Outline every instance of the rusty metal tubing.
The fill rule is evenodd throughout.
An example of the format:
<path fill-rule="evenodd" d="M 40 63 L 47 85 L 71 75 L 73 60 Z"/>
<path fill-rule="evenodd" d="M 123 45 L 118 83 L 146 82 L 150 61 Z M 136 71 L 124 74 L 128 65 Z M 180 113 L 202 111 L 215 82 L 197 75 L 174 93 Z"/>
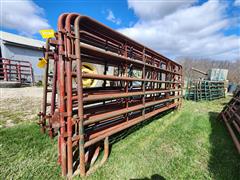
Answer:
<path fill-rule="evenodd" d="M 142 103 L 144 107 L 142 110 L 142 114 L 145 119 L 145 104 L 146 106 L 145 100 L 146 96 L 145 98 L 146 94 L 146 90 L 145 86 L 146 82 L 144 80 L 142 83 L 143 95 L 142 99 Z M 146 79 L 146 71 L 145 73 L 146 69 L 146 65 L 145 50 L 146 50 L 144 46 L 143 51 L 143 55 L 142 60 L 144 63 L 144 65 L 142 71 L 142 78 L 145 79 Z"/>
<path fill-rule="evenodd" d="M 67 162 L 68 171 L 67 173 L 69 177 L 71 177 L 73 173 L 73 162 L 72 158 L 73 154 L 72 147 L 72 73 L 71 75 L 72 69 L 72 61 L 71 56 L 72 52 L 71 41 L 70 37 L 71 27 L 70 23 L 79 15 L 77 14 L 72 13 L 68 15 L 65 21 L 66 30 L 67 36 L 66 42 L 67 46 L 66 45 L 67 53 L 67 58 L 68 58 L 65 62 L 67 78 L 66 77 L 66 82 L 67 100 L 67 135 L 68 133 L 67 142 Z"/>
<path fill-rule="evenodd" d="M 234 121 L 232 121 L 232 123 L 240 135 L 240 128 L 238 124 L 239 123 L 237 123 Z"/>
<path fill-rule="evenodd" d="M 94 172 L 99 168 L 107 161 L 109 154 L 109 138 L 107 137 L 105 137 L 104 142 L 104 154 L 102 159 L 101 162 L 95 165 L 88 170 L 86 174 L 88 176 L 92 173 Z"/>
<path fill-rule="evenodd" d="M 85 31 L 81 31 L 81 33 L 83 33 L 93 36 L 94 38 L 98 38 L 100 37 L 96 37 L 96 36 Z M 137 52 L 141 53 L 143 52 L 139 51 Z M 104 36 L 106 37 L 104 38 L 110 38 L 108 37 Z M 101 37 L 100 39 L 102 40 Z M 111 37 L 110 39 L 112 40 Z M 181 67 L 180 65 L 179 67 Z"/>
<path fill-rule="evenodd" d="M 117 116 L 134 111 L 142 109 L 148 107 L 152 106 L 165 102 L 176 99 L 181 98 L 181 96 L 177 96 L 172 98 L 160 100 L 159 101 L 155 101 L 147 103 L 145 103 L 145 106 L 141 104 L 142 105 L 138 105 L 127 108 L 121 109 L 107 113 L 96 115 L 85 120 L 83 124 L 86 125 L 87 125 L 101 121 L 107 119 L 107 118 L 111 118 Z"/>
<path fill-rule="evenodd" d="M 231 108 L 233 107 L 227 106 L 228 108 L 228 110 L 229 108 L 232 113 L 236 118 L 236 119 L 239 123 L 240 125 L 240 116 Z"/>
<path fill-rule="evenodd" d="M 113 31 L 113 30 L 112 29 L 112 31 Z M 116 37 L 116 34 L 115 35 Z M 93 36 L 94 36 L 94 35 L 93 34 Z M 106 36 L 105 35 L 105 37 L 106 37 Z M 159 56 L 159 55 L 158 54 L 158 56 Z M 179 66 L 180 66 L 180 65 L 179 64 Z"/>
<path fill-rule="evenodd" d="M 233 97 L 234 100 L 240 103 L 240 97 Z"/>
<path fill-rule="evenodd" d="M 32 67 L 31 63 L 27 61 L 15 60 L 3 58 L 0 58 L 1 62 L 0 63 L 1 66 L 2 64 L 3 68 L 0 68 L 0 77 L 2 77 L 4 81 L 18 81 L 22 84 L 26 84 L 23 80 L 29 76 L 30 78 L 31 76 L 31 84 L 34 84 L 33 76 L 32 71 Z M 12 76 L 13 75 L 15 76 Z"/>
<path fill-rule="evenodd" d="M 239 154 L 240 154 L 240 141 L 239 137 L 240 131 L 240 117 L 238 113 L 240 109 L 240 100 L 239 102 L 240 94 L 240 89 L 235 95 L 223 109 L 221 113 L 220 114 L 221 119 L 224 121 L 227 128 L 237 149 Z"/>
<path fill-rule="evenodd" d="M 89 175 L 93 171 L 100 166 L 107 160 L 109 153 L 109 146 L 108 137 L 116 133 L 152 117 L 164 111 L 180 106 L 182 97 L 182 66 L 140 44 L 123 35 L 88 17 L 73 13 L 61 15 L 58 20 L 58 32 L 56 37 L 58 53 L 56 52 L 58 57 L 56 63 L 57 68 L 54 74 L 57 78 L 58 92 L 58 104 L 55 111 L 55 107 L 52 109 L 49 117 L 53 119 L 53 112 L 55 113 L 54 118 L 59 118 L 60 124 L 59 151 L 59 158 L 62 169 L 62 174 L 71 178 L 75 173 L 73 170 L 73 147 L 75 148 L 78 142 L 79 156 L 79 172 L 81 176 Z M 118 68 L 118 75 L 96 74 L 82 73 L 82 62 L 84 61 L 107 66 L 113 66 L 113 68 Z M 99 148 L 97 148 L 92 159 L 88 157 L 89 146 L 95 146 L 102 142 L 104 139 L 104 155 L 101 162 L 93 165 L 99 153 Z M 90 89 L 83 89 L 82 78 L 96 79 L 106 81 L 103 86 Z M 128 71 L 132 67 L 142 74 L 142 78 L 135 78 L 130 75 Z M 86 160 L 91 162 L 91 168 L 86 171 Z M 106 80 L 114 81 L 113 86 L 107 87 Z M 142 82 L 142 86 L 130 84 L 135 81 Z M 104 109 L 105 105 L 111 105 L 111 103 L 115 106 L 110 109 Z M 76 87 L 73 83 L 72 78 L 76 78 Z M 56 91 L 53 89 L 52 96 L 56 95 Z M 73 71 L 73 62 L 77 69 Z M 51 102 L 55 104 L 55 100 L 52 98 Z M 97 108 L 96 115 L 93 110 Z M 59 117 L 55 114 L 59 111 Z M 142 110 L 142 114 L 138 113 Z"/>
<path fill-rule="evenodd" d="M 222 117 L 229 132 L 231 136 L 236 147 L 239 154 L 240 154 L 240 144 L 234 132 L 228 122 L 224 114 L 222 112 Z"/>
<path fill-rule="evenodd" d="M 128 128 L 145 120 L 149 119 L 149 118 L 154 116 L 161 112 L 166 111 L 164 110 L 170 109 L 177 106 L 179 104 L 172 104 L 170 105 L 157 110 L 150 113 L 145 114 L 145 118 L 144 116 L 141 116 L 130 121 L 127 121 L 118 125 L 113 127 L 106 130 L 104 131 L 106 132 L 101 132 L 101 135 L 95 135 L 96 137 L 88 141 L 84 144 L 85 149 L 86 148 L 90 146 L 95 143 L 100 141 L 106 137 L 108 137 L 116 133 Z"/>
<path fill-rule="evenodd" d="M 78 97 L 78 108 L 79 126 L 79 137 L 80 135 L 79 143 L 80 161 L 80 174 L 81 176 L 85 176 L 86 174 L 85 159 L 84 140 L 84 136 L 83 117 L 83 94 L 82 75 L 82 65 L 81 56 L 80 41 L 79 26 L 80 20 L 80 16 L 78 16 L 75 21 L 74 23 L 75 41 L 75 46 L 77 66 L 77 79 Z"/>
<path fill-rule="evenodd" d="M 86 141 L 88 141 L 96 138 L 104 134 L 108 131 L 114 131 L 112 130 L 116 129 L 126 122 L 134 122 L 136 117 L 135 116 L 133 120 L 133 118 L 129 120 L 124 119 L 127 117 L 123 116 L 114 117 L 118 120 L 114 120 L 114 118 L 103 121 L 103 123 L 109 122 L 111 122 L 106 125 L 103 126 L 98 129 L 96 128 L 87 134 L 87 138 Z M 142 114 L 140 117 L 141 117 L 145 120 L 147 119 L 143 113 Z M 166 109 L 163 109 L 163 111 L 168 110 L 168 107 L 166 107 L 170 105 L 165 106 Z M 159 111 L 157 112 L 162 112 L 162 108 L 161 108 L 157 110 Z M 74 140 L 78 140 L 79 138 L 80 137 L 75 137 Z M 175 104 L 171 103 L 171 106 Z M 138 114 L 140 115 L 140 113 L 138 110 Z M 132 113 L 134 113 L 133 111 Z M 170 108 L 171 110 L 171 107 Z M 156 112 L 156 109 L 155 110 Z"/>
<path fill-rule="evenodd" d="M 181 91 L 181 89 L 169 89 L 165 90 L 145 91 L 145 93 L 141 91 L 136 92 L 132 92 L 112 93 L 95 94 L 89 95 L 83 98 L 84 103 L 85 102 L 88 102 L 102 100 L 108 100 L 118 98 L 122 98 L 136 96 L 140 96 L 146 94 L 144 95 L 153 94 L 167 93 L 177 91 Z M 72 100 L 77 100 L 77 96 L 73 96 Z"/>
<path fill-rule="evenodd" d="M 47 94 L 45 93 L 47 90 L 47 84 L 48 74 L 49 64 L 48 53 L 45 53 L 45 57 L 44 57 L 47 62 L 47 64 L 44 70 L 43 85 L 43 95 L 42 110 L 41 125 L 42 132 L 45 132 L 46 126 L 45 128 L 46 124 L 46 116 L 45 118 L 46 114 L 47 104 L 46 105 L 47 101 Z M 49 41 L 47 38 L 46 45 L 46 50 L 50 49 L 49 48 Z"/>
<path fill-rule="evenodd" d="M 86 31 L 84 30 L 80 30 L 80 32 L 79 30 L 80 34 L 84 36 L 85 35 L 89 36 L 95 39 L 96 40 L 100 41 L 100 42 L 104 43 L 105 39 L 107 39 L 108 41 L 112 41 L 115 43 L 110 42 L 111 45 L 117 47 L 122 45 L 122 44 L 112 38 L 108 36 L 104 36 L 103 34 L 104 38 L 102 38 Z"/>
<path fill-rule="evenodd" d="M 104 80 L 102 79 L 107 80 L 113 80 L 120 81 L 118 80 L 131 81 L 141 81 L 141 82 L 143 81 L 148 82 L 163 83 L 180 84 L 183 82 L 175 81 L 165 81 L 150 79 L 146 79 L 136 78 L 121 76 L 123 77 L 119 76 L 107 75 L 95 74 L 87 73 L 83 73 L 82 77 L 84 78 L 97 79 Z M 71 73 L 74 75 L 77 73 Z"/>
<path fill-rule="evenodd" d="M 57 87 L 56 88 L 57 84 L 57 61 L 58 61 L 57 57 L 54 57 L 54 65 L 53 80 L 52 89 L 51 104 L 51 114 L 54 114 L 56 107 L 56 101 Z"/>
<path fill-rule="evenodd" d="M 135 60 L 131 58 L 128 58 L 123 56 L 119 56 L 118 54 L 111 52 L 107 52 L 104 50 L 99 48 L 93 47 L 93 46 L 82 43 L 80 45 L 83 50 L 89 52 L 94 53 L 102 57 L 109 58 L 116 60 L 125 62 L 126 61 L 130 63 L 136 64 L 137 65 L 146 66 L 148 68 L 154 68 L 159 71 L 161 72 L 165 72 L 178 75 L 182 75 L 180 73 L 174 72 L 160 68 L 150 64 L 145 63 L 141 61 Z"/>
<path fill-rule="evenodd" d="M 93 156 L 91 160 L 90 165 L 91 166 L 94 164 L 97 159 L 99 155 L 100 150 L 100 146 L 96 146 L 98 147 L 96 148 Z"/>
<path fill-rule="evenodd" d="M 181 89 L 168 89 L 170 90 L 165 90 L 147 91 L 143 92 L 145 91 L 135 92 L 119 93 L 109 93 L 104 95 L 104 94 L 89 95 L 89 96 L 83 98 L 83 101 L 86 102 L 101 100 L 107 100 L 116 98 L 120 98 L 129 97 L 145 95 L 154 94 L 167 93 L 177 91 L 181 91 Z"/>
<path fill-rule="evenodd" d="M 60 53 L 64 51 L 63 42 L 63 32 L 62 32 L 65 20 L 68 14 L 61 14 L 58 20 L 58 47 L 59 45 L 58 52 L 58 56 L 59 54 L 58 61 L 58 74 L 59 98 L 59 103 L 60 123 L 60 136 L 59 141 L 60 139 L 60 144 L 61 148 L 59 152 L 60 154 L 61 161 L 60 161 L 62 169 L 62 175 L 65 176 L 67 175 L 67 168 L 66 164 L 67 160 L 67 157 L 66 152 L 67 154 L 66 146 L 64 138 L 65 128 L 65 123 L 63 113 L 65 112 L 64 101 L 65 91 L 64 89 L 65 85 L 64 74 L 63 72 L 64 68 L 64 64 L 63 55 Z"/>
<path fill-rule="evenodd" d="M 2 60 L 10 61 L 9 60 L 12 62 L 21 63 L 25 63 L 30 65 L 31 63 L 28 61 L 23 60 L 19 60 L 13 59 L 15 60 L 10 59 L 12 60 L 5 58 L 0 58 Z M 28 66 L 27 65 L 27 67 L 28 67 Z"/>
<path fill-rule="evenodd" d="M 124 106 L 122 101 L 112 101 L 108 102 L 105 102 L 105 104 L 104 106 L 102 102 L 94 107 L 92 106 L 85 107 L 85 113 L 84 120 L 87 120 L 88 114 L 97 114 L 99 112 L 108 112 L 121 108 L 125 107 Z M 162 100 L 167 99 L 162 97 L 160 98 L 156 98 L 154 95 L 154 98 L 150 97 L 148 97 L 146 98 L 146 102 L 152 102 L 156 101 L 156 103 L 160 102 Z M 131 106 L 135 106 L 140 104 L 138 103 L 141 103 L 141 99 L 137 98 L 135 99 L 133 99 L 129 100 L 129 103 L 131 103 Z M 182 98 L 182 96 L 180 95 L 178 96 L 175 97 L 177 98 Z M 169 98 L 173 98 L 176 96 L 172 96 Z M 74 104 L 74 107 L 76 107 L 76 104 Z"/>
<path fill-rule="evenodd" d="M 102 27 L 98 29 L 101 30 L 105 32 L 105 34 L 110 34 L 110 36 L 114 33 L 114 37 L 122 39 L 130 44 L 134 44 L 140 48 L 141 49 L 145 48 L 145 50 L 149 52 L 151 54 L 155 56 L 158 56 L 165 60 L 164 61 L 173 63 L 173 64 L 181 67 L 182 66 L 173 61 L 169 59 L 158 53 L 157 53 L 150 49 L 133 40 L 122 34 L 116 31 L 95 20 L 90 18 L 87 16 L 80 15 L 79 18 L 79 25 L 81 21 L 87 21 L 89 25 L 90 24 L 94 24 L 94 26 L 95 28 L 100 27 Z"/>

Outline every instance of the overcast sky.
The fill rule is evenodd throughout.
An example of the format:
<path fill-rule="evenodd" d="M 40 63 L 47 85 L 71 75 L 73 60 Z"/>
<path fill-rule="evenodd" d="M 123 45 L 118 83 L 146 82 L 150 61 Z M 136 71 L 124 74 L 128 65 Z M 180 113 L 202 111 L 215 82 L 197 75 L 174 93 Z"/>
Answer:
<path fill-rule="evenodd" d="M 171 58 L 175 59 L 181 57 L 208 58 L 222 60 L 234 60 L 240 57 L 240 0 L 227 0 L 229 1 L 213 0 L 209 1 L 203 0 L 174 0 L 134 1 L 130 0 L 126 1 L 121 0 L 117 1 L 111 0 L 104 3 L 97 1 L 52 0 L 46 1 L 12 0 L 0 0 L 0 22 L 1 30 L 34 38 L 40 39 L 38 30 L 52 28 L 56 30 L 57 19 L 60 14 L 64 12 L 75 12 L 93 17 L 93 18 L 130 37 Z"/>

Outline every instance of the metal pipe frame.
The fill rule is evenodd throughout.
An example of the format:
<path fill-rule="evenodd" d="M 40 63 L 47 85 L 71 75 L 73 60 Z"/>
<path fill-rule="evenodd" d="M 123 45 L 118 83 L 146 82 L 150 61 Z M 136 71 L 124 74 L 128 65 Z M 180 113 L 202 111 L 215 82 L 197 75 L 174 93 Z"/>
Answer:
<path fill-rule="evenodd" d="M 17 81 L 24 85 L 33 84 L 34 84 L 33 73 L 32 68 L 32 64 L 28 61 L 15 60 L 3 58 L 0 58 L 0 79 L 4 80 L 5 81 Z M 26 79 L 29 79 L 30 81 L 29 83 L 25 82 Z"/>
<path fill-rule="evenodd" d="M 197 101 L 206 100 L 213 100 L 226 97 L 225 96 L 225 92 L 224 83 L 223 81 L 217 81 L 199 80 L 190 80 L 188 83 L 186 91 L 186 96 L 185 94 L 186 99 L 191 100 Z"/>
<path fill-rule="evenodd" d="M 79 174 L 83 176 L 89 175 L 106 162 L 109 155 L 109 137 L 128 128 L 157 115 L 162 112 L 180 107 L 182 103 L 182 88 L 183 82 L 181 65 L 163 56 L 102 24 L 86 16 L 74 13 L 70 13 L 61 15 L 58 20 L 58 30 L 55 39 L 50 39 L 48 43 L 53 47 L 45 51 L 45 58 L 53 60 L 55 69 L 53 74 L 54 80 L 53 90 L 49 91 L 45 87 L 44 94 L 44 101 L 42 117 L 49 120 L 45 127 L 53 132 L 53 121 L 59 129 L 59 136 L 58 140 L 59 150 L 59 160 L 62 170 L 62 175 L 70 178 L 75 175 Z M 103 72 L 98 72 L 98 74 L 81 72 L 83 63 L 91 63 L 104 69 Z M 99 83 L 96 87 L 87 88 L 83 86 L 83 79 L 96 79 Z M 98 157 L 100 148 L 104 150 L 104 155 L 102 161 L 94 163 Z M 47 92 L 52 94 L 51 102 L 47 102 Z M 47 54 L 57 58 L 47 57 Z M 51 106 L 47 111 L 47 105 Z M 47 85 L 48 78 L 45 79 Z M 138 71 L 138 75 L 134 74 Z"/>
<path fill-rule="evenodd" d="M 224 108 L 220 114 L 220 115 L 224 122 L 231 137 L 234 143 L 239 154 L 240 154 L 240 138 L 239 140 L 240 134 L 240 89 L 236 94 Z"/>

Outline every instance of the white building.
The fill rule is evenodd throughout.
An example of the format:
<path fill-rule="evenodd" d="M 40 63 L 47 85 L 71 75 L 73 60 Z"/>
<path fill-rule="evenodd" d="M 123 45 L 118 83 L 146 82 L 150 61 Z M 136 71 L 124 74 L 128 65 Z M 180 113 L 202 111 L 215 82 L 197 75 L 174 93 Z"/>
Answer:
<path fill-rule="evenodd" d="M 0 57 L 15 60 L 23 60 L 28 61 L 32 64 L 35 80 L 35 82 L 42 79 L 43 71 L 43 69 L 38 68 L 37 65 L 38 61 L 40 57 L 43 57 L 43 47 L 45 44 L 45 42 L 25 37 L 6 32 L 0 31 Z"/>

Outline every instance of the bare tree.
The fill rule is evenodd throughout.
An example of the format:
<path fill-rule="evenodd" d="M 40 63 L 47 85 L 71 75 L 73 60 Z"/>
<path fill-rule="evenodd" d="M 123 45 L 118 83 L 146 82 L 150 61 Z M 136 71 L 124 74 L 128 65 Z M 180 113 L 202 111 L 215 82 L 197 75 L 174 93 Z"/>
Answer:
<path fill-rule="evenodd" d="M 187 57 L 186 58 L 182 58 L 177 61 L 181 64 L 182 64 L 184 73 L 184 76 L 187 78 L 191 78 L 195 79 L 200 78 L 204 78 L 205 76 L 198 73 L 192 71 L 191 68 L 193 67 L 198 69 L 207 73 L 208 71 L 209 70 L 213 68 L 228 69 L 228 78 L 229 82 L 240 84 L 240 59 L 233 61 L 222 61 L 207 59 L 195 59 Z"/>

